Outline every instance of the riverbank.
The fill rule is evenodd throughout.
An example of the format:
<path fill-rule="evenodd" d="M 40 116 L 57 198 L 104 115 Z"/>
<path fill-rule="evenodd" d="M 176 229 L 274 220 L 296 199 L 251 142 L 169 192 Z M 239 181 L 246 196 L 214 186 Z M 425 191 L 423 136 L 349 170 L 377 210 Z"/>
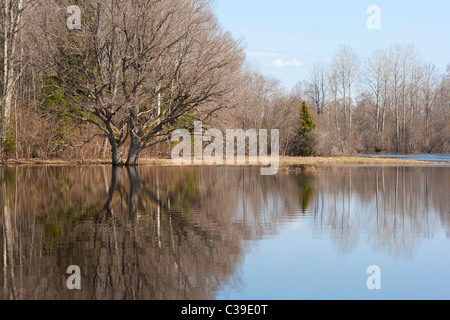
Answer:
<path fill-rule="evenodd" d="M 450 162 L 445 162 L 423 161 L 407 159 L 383 158 L 357 157 L 279 157 L 280 168 L 287 167 L 307 165 L 416 165 L 441 164 L 450 163 Z M 80 160 L 63 160 L 11 159 L 0 163 L 0 165 L 13 166 L 59 166 L 100 165 L 111 165 L 111 161 L 102 159 Z M 141 165 L 150 166 L 170 167 L 179 166 L 191 166 L 189 165 L 175 165 L 171 159 L 165 159 L 149 158 L 147 159 L 141 159 Z M 243 166 L 249 166 L 248 164 Z"/>

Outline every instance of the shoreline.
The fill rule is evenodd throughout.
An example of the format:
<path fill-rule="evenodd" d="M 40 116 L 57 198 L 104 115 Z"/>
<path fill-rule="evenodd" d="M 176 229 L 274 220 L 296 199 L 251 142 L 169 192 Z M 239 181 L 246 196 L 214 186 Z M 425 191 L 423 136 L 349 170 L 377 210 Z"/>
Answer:
<path fill-rule="evenodd" d="M 287 167 L 321 165 L 409 165 L 427 165 L 450 164 L 450 162 L 442 162 L 406 159 L 380 158 L 364 157 L 279 157 L 279 164 L 280 168 Z M 101 159 L 75 160 L 68 160 L 60 159 L 56 160 L 22 159 L 13 159 L 0 162 L 0 167 L 7 166 L 108 166 L 112 165 L 110 160 Z M 187 167 L 210 166 L 206 164 L 197 165 L 193 164 L 185 164 L 177 165 L 173 163 L 171 159 L 143 158 L 140 162 L 140 166 L 178 167 Z M 249 164 L 247 160 L 245 165 L 234 164 L 212 165 L 213 166 L 245 167 L 256 166 L 261 166 L 260 164 L 256 165 Z"/>

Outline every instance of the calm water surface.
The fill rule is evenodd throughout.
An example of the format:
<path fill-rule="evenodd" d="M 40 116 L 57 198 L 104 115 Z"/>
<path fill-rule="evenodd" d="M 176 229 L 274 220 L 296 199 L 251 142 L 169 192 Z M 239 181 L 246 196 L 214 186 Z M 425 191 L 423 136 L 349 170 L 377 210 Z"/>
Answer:
<path fill-rule="evenodd" d="M 258 168 L 165 168 L 113 169 L 109 167 L 62 167 L 0 168 L 0 299 L 239 299 L 287 299 L 450 299 L 450 167 L 366 167 L 324 167 L 319 172 L 312 174 L 290 172 L 271 177 L 262 177 Z M 68 291 L 66 268 L 71 265 L 80 265 L 82 290 Z M 367 289 L 367 267 L 376 264 L 381 268 L 381 290 L 371 291 Z"/>
<path fill-rule="evenodd" d="M 364 155 L 366 156 L 378 158 L 387 158 L 402 159 L 413 160 L 424 161 L 439 162 L 443 162 L 450 163 L 450 154 L 410 154 L 406 155 Z"/>

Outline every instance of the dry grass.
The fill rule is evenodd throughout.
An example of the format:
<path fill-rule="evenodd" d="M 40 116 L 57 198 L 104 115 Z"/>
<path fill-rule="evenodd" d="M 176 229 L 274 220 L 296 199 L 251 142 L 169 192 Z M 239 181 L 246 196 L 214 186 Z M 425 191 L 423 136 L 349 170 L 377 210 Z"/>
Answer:
<path fill-rule="evenodd" d="M 288 167 L 297 166 L 330 165 L 409 165 L 434 164 L 437 162 L 420 161 L 405 159 L 370 158 L 358 157 L 308 157 L 304 158 L 298 157 L 280 157 L 280 168 L 284 168 Z M 55 166 L 104 165 L 111 165 L 111 161 L 107 160 L 87 160 L 83 161 L 77 160 L 38 160 L 19 159 L 15 160 L 9 160 L 1 162 L 0 165 L 15 166 Z M 171 159 L 163 159 L 149 158 L 141 160 L 141 165 L 150 166 L 171 167 L 176 166 Z M 244 165 L 235 164 L 230 166 L 253 166 L 249 164 L 249 159 L 247 158 Z M 194 166 L 192 165 L 180 165 L 183 166 Z"/>
<path fill-rule="evenodd" d="M 351 157 L 314 157 L 308 158 L 286 157 L 280 157 L 280 165 L 284 166 L 305 165 L 314 165 L 318 164 L 327 165 L 393 165 L 424 164 L 435 164 L 436 162 L 425 161 L 421 161 L 406 159 L 377 158 Z"/>

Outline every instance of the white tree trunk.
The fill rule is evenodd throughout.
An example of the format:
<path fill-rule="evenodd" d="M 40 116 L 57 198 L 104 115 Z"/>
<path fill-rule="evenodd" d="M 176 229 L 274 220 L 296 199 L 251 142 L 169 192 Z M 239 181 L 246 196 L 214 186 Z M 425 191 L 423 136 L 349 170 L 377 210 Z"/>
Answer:
<path fill-rule="evenodd" d="M 4 81 L 3 98 L 3 108 L 2 129 L 1 136 L 4 138 L 10 128 L 11 120 L 11 113 L 14 90 L 16 79 L 16 75 L 14 71 L 14 65 L 16 57 L 15 52 L 18 32 L 21 25 L 21 19 L 24 7 L 22 0 L 13 1 L 5 1 L 2 14 L 3 18 L 3 56 L 4 61 L 3 66 L 3 77 Z"/>

